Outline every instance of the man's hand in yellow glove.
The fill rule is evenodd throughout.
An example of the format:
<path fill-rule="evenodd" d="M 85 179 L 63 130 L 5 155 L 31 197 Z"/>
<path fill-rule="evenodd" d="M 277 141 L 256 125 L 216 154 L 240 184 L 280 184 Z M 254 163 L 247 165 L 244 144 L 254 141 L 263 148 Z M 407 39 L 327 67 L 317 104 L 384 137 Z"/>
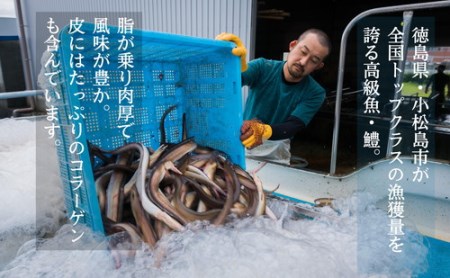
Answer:
<path fill-rule="evenodd" d="M 262 144 L 264 139 L 269 139 L 272 135 L 272 128 L 268 125 L 261 122 L 257 120 L 246 120 L 241 127 L 241 134 L 240 139 L 242 143 L 246 148 L 251 149 L 256 147 Z"/>
<path fill-rule="evenodd" d="M 247 64 L 246 59 L 246 55 L 247 51 L 240 38 L 237 36 L 233 34 L 224 32 L 216 36 L 216 40 L 221 40 L 233 42 L 237 45 L 236 46 L 232 51 L 232 54 L 241 58 L 241 71 L 242 72 L 246 71 L 248 67 Z"/>

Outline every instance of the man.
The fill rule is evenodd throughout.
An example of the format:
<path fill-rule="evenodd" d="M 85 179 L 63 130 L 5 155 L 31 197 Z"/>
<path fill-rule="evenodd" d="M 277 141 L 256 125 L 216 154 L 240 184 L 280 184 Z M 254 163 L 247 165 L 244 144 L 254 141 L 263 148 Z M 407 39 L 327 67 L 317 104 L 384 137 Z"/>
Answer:
<path fill-rule="evenodd" d="M 447 91 L 450 91 L 450 77 L 444 73 L 446 66 L 442 64 L 436 68 L 437 72 L 431 76 L 427 84 L 425 89 L 425 93 L 427 93 L 430 86 L 432 83 L 432 92 L 437 95 L 435 102 L 435 119 L 440 120 L 443 113 L 443 106 L 445 102 L 446 98 L 445 88 L 447 85 Z"/>
<path fill-rule="evenodd" d="M 324 60 L 329 54 L 331 47 L 329 38 L 323 31 L 316 29 L 310 29 L 301 34 L 298 39 L 290 42 L 289 47 L 289 53 L 286 61 L 267 60 L 262 57 L 249 62 L 247 71 L 245 63 L 242 63 L 242 85 L 247 85 L 250 89 L 244 112 L 244 122 L 241 128 L 241 140 L 244 146 L 248 149 L 247 156 L 285 164 L 290 164 L 290 138 L 307 126 L 322 104 L 325 98 L 325 90 L 309 74 L 324 67 Z M 233 41 L 237 43 L 237 49 L 233 50 L 234 55 L 241 56 L 241 62 L 245 61 L 245 49 L 239 39 L 233 34 L 219 34 L 218 39 Z"/>

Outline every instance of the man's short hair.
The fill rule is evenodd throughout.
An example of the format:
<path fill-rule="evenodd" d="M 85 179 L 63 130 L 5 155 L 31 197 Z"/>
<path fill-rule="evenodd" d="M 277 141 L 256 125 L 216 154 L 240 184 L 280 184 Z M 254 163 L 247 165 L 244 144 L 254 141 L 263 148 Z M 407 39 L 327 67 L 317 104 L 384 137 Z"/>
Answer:
<path fill-rule="evenodd" d="M 318 38 L 318 40 L 320 44 L 328 49 L 328 56 L 331 51 L 331 41 L 328 35 L 323 31 L 319 29 L 313 28 L 309 29 L 308 29 L 301 34 L 298 39 L 298 41 L 300 41 L 304 39 L 306 35 L 311 34 L 315 34 Z"/>

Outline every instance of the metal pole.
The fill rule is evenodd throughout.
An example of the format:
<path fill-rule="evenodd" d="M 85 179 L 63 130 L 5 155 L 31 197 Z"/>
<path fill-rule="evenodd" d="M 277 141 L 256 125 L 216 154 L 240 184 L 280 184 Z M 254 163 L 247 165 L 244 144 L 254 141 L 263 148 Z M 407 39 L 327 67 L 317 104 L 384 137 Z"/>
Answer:
<path fill-rule="evenodd" d="M 450 7 L 450 1 L 437 1 L 433 2 L 392 6 L 372 9 L 361 13 L 351 20 L 344 30 L 341 40 L 338 71 L 338 77 L 336 93 L 335 116 L 335 122 L 333 132 L 333 137 L 331 158 L 330 167 L 330 174 L 334 175 L 336 171 L 337 152 L 339 131 L 340 117 L 342 93 L 344 69 L 345 65 L 345 54 L 348 35 L 353 27 L 358 21 L 367 16 L 382 13 L 388 13 L 408 11 L 422 9 L 430 9 L 435 8 Z"/>
<path fill-rule="evenodd" d="M 20 47 L 22 59 L 24 73 L 26 88 L 26 90 L 32 90 L 33 85 L 32 87 L 31 68 L 30 70 L 31 64 L 30 65 L 31 60 L 28 54 L 29 53 L 28 48 L 26 37 L 25 27 L 23 17 L 22 9 L 21 4 L 21 0 L 15 0 L 16 10 L 16 15 L 18 20 L 19 26 L 19 33 Z"/>
<path fill-rule="evenodd" d="M 31 90 L 33 89 L 31 73 L 31 60 L 29 57 L 29 51 L 26 38 L 25 26 L 23 18 L 23 14 L 21 4 L 21 0 L 15 0 L 16 15 L 19 23 L 19 35 L 21 55 L 22 59 L 22 63 L 24 74 L 26 90 Z M 31 107 L 25 108 L 19 108 L 14 110 L 13 115 L 15 118 L 20 113 L 24 113 L 33 112 L 35 109 L 35 101 L 34 97 L 30 96 L 27 99 L 28 105 Z"/>
<path fill-rule="evenodd" d="M 26 91 L 20 91 L 10 92 L 0 93 L 0 100 L 4 99 L 17 98 L 24 97 L 35 96 L 39 95 L 44 94 L 44 91 L 42 90 L 28 90 Z"/>

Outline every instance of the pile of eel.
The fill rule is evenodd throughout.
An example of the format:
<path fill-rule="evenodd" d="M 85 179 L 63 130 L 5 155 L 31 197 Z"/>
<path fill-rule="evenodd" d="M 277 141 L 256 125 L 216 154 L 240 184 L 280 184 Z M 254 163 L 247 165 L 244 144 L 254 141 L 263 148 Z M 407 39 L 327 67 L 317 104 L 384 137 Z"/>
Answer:
<path fill-rule="evenodd" d="M 114 150 L 104 150 L 90 143 L 89 147 L 92 163 L 97 165 L 93 170 L 97 195 L 106 235 L 124 232 L 131 242 L 145 242 L 151 247 L 155 247 L 158 240 L 168 233 L 184 229 L 187 224 L 196 221 L 208 221 L 214 225 L 222 225 L 234 217 L 260 216 L 267 214 L 273 218 L 272 214 L 266 207 L 266 197 L 260 180 L 255 174 L 251 174 L 232 162 L 225 153 L 215 149 L 198 145 L 192 138 L 184 139 L 178 143 L 165 143 L 164 137 L 160 146 L 155 150 L 140 143 L 128 143 Z"/>

